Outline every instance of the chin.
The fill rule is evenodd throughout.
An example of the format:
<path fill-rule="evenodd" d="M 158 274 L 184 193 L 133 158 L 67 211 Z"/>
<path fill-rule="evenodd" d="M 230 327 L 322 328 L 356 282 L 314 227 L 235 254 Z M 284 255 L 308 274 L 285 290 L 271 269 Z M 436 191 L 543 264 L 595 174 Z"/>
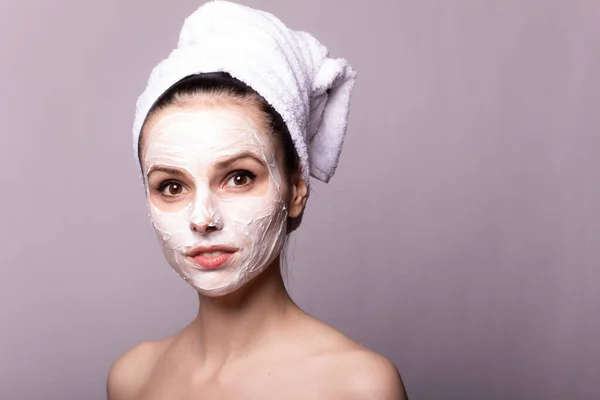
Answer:
<path fill-rule="evenodd" d="M 253 271 L 249 271 L 242 268 L 233 270 L 225 269 L 210 271 L 201 271 L 194 269 L 186 271 L 184 279 L 202 295 L 208 297 L 222 297 L 234 293 L 249 283 L 266 269 L 266 265 Z"/>

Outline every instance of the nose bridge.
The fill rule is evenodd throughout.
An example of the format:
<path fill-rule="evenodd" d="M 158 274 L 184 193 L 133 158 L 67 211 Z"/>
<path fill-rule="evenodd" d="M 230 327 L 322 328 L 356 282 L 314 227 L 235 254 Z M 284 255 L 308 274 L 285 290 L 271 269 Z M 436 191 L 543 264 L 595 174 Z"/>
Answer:
<path fill-rule="evenodd" d="M 216 216 L 216 201 L 214 194 L 206 188 L 197 188 L 191 212 L 191 222 L 195 224 L 203 224 L 210 223 Z"/>

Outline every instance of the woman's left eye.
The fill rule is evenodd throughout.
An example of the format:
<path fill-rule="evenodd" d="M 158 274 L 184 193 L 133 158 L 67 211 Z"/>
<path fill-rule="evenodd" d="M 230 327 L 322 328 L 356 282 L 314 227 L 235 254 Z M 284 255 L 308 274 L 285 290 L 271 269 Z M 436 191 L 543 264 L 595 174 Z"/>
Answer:
<path fill-rule="evenodd" d="M 243 187 L 249 185 L 253 181 L 256 176 L 252 173 L 248 171 L 238 171 L 231 175 L 226 184 L 226 186 L 233 187 Z"/>

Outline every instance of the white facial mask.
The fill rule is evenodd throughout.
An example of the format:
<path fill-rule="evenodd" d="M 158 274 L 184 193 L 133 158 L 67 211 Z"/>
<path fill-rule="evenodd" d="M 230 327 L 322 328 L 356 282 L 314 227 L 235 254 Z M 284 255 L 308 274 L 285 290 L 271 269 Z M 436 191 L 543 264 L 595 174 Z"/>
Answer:
<path fill-rule="evenodd" d="M 165 167 L 183 170 L 192 178 L 194 187 L 190 188 L 183 205 L 176 204 L 176 211 L 166 211 L 164 205 L 159 210 L 147 192 L 149 214 L 167 260 L 172 267 L 180 276 L 204 295 L 219 296 L 233 292 L 259 274 L 278 256 L 285 241 L 287 221 L 284 187 L 273 147 L 251 119 L 237 112 L 224 108 L 210 108 L 205 110 L 181 111 L 167 115 L 159 120 L 145 135 L 145 155 L 143 159 L 146 187 L 150 191 L 147 174 L 154 167 Z M 240 191 L 224 190 L 211 184 L 211 171 L 216 162 L 231 158 L 243 152 L 250 152 L 264 162 L 269 172 L 267 191 Z M 238 249 L 221 268 L 203 268 L 186 255 L 196 247 L 226 246 Z M 193 226 L 205 226 L 211 223 L 215 228 L 201 233 Z"/>

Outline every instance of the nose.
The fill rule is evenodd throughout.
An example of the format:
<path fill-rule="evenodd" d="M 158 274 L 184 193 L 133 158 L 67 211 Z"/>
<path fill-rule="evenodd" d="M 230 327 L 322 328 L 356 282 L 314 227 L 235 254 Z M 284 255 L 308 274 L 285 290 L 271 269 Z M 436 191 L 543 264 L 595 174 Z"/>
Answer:
<path fill-rule="evenodd" d="M 222 220 L 215 206 L 215 202 L 211 195 L 199 196 L 194 203 L 190 221 L 190 228 L 193 232 L 204 235 L 217 231 L 222 229 Z"/>

